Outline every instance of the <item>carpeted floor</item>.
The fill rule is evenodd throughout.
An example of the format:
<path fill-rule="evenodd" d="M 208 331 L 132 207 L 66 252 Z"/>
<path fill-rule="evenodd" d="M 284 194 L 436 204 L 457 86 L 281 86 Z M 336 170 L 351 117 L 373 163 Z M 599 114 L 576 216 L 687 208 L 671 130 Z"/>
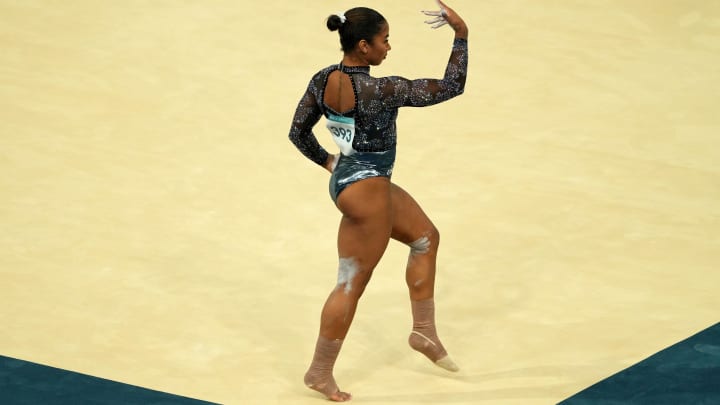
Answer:
<path fill-rule="evenodd" d="M 78 404 L 129 405 L 200 405 L 212 403 L 143 388 L 30 362 L 3 356 L 0 356 L 0 404 L 7 405 L 74 405 Z"/>
<path fill-rule="evenodd" d="M 560 405 L 609 405 L 613 404 L 642 405 L 701 405 L 720 404 L 720 323 L 718 323 L 610 377 L 588 388 L 560 403 Z"/>

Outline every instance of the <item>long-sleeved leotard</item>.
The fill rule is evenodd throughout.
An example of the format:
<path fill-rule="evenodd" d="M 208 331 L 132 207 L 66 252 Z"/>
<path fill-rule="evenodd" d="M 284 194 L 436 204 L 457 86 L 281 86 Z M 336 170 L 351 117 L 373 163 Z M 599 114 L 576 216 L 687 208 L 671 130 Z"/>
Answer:
<path fill-rule="evenodd" d="M 467 40 L 456 38 L 453 43 L 452 50 L 443 79 L 422 79 L 410 80 L 396 76 L 376 78 L 369 75 L 370 67 L 350 67 L 339 65 L 329 66 L 314 75 L 297 107 L 290 130 L 289 137 L 295 146 L 307 157 L 321 166 L 327 161 L 328 153 L 319 143 L 312 130 L 322 115 L 334 114 L 355 118 L 355 134 L 352 145 L 353 149 L 358 152 L 380 152 L 387 151 L 395 147 L 397 138 L 396 121 L 399 107 L 408 106 L 421 107 L 443 102 L 463 93 L 467 74 L 468 52 Z M 351 111 L 340 114 L 324 104 L 324 90 L 330 73 L 339 69 L 350 76 L 355 94 L 355 106 Z"/>

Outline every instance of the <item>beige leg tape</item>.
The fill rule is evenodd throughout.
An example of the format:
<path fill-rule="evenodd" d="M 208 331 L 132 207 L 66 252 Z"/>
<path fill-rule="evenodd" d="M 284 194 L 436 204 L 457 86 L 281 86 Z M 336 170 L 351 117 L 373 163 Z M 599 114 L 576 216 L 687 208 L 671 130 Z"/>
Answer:
<path fill-rule="evenodd" d="M 304 378 L 304 382 L 308 387 L 317 391 L 329 397 L 338 392 L 339 390 L 332 373 L 335 362 L 341 348 L 343 340 L 332 340 L 319 336 L 317 341 L 312 363 Z"/>
<path fill-rule="evenodd" d="M 449 371 L 459 371 L 458 366 L 451 360 L 437 335 L 434 316 L 435 309 L 434 304 L 434 299 L 430 298 L 425 300 L 417 301 L 411 300 L 413 319 L 413 330 L 408 338 L 408 342 L 412 348 L 426 356 L 437 365 Z"/>

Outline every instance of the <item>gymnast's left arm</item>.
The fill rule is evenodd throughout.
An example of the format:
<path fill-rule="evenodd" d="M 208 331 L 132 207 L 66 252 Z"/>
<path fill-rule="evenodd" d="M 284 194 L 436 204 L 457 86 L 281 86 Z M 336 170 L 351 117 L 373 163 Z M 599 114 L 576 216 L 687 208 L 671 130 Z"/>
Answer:
<path fill-rule="evenodd" d="M 379 79 L 380 92 L 386 97 L 385 101 L 389 105 L 396 107 L 405 106 L 422 107 L 437 104 L 458 96 L 464 92 L 468 67 L 468 37 L 456 36 L 453 40 L 452 50 L 445 69 L 443 79 L 432 79 L 428 78 L 411 80 L 401 77 L 395 76 Z"/>

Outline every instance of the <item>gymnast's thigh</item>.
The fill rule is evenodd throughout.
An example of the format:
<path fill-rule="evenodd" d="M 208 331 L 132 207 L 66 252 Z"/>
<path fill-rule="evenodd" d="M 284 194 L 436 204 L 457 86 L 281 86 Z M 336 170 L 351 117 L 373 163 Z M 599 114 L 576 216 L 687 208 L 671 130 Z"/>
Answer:
<path fill-rule="evenodd" d="M 432 234 L 437 234 L 437 230 L 432 222 L 414 198 L 400 186 L 392 183 L 391 188 L 392 218 L 392 228 L 391 237 L 400 242 L 407 244 L 414 242 L 423 237 Z"/>
<path fill-rule="evenodd" d="M 341 259 L 353 258 L 362 270 L 372 270 L 383 255 L 389 241 L 392 228 L 389 178 L 381 177 L 373 177 L 356 182 L 350 185 L 338 196 L 338 207 L 343 214 L 338 234 L 338 254 Z"/>

